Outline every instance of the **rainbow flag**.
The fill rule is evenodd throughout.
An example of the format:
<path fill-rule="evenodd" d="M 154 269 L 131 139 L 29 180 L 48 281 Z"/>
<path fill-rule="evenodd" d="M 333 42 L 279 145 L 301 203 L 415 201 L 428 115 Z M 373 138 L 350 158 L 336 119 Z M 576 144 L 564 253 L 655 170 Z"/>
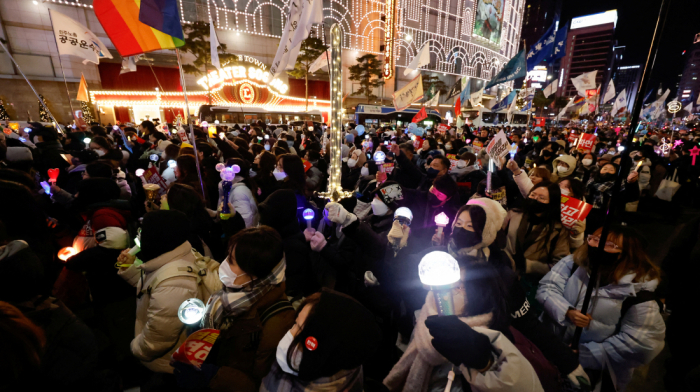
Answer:
<path fill-rule="evenodd" d="M 102 26 L 122 57 L 130 56 L 162 49 L 173 49 L 185 45 L 184 40 L 164 33 L 143 23 L 139 19 L 141 0 L 94 0 L 93 7 L 96 15 Z"/>
<path fill-rule="evenodd" d="M 578 105 L 585 101 L 585 98 L 583 97 L 577 97 L 579 98 L 575 99 L 572 105 L 573 106 Z"/>

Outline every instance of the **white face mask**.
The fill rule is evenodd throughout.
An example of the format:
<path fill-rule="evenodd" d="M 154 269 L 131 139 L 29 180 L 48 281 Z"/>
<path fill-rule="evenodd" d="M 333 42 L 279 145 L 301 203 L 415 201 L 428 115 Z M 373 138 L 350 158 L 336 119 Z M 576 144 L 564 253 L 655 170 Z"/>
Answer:
<path fill-rule="evenodd" d="M 105 154 L 105 152 L 104 151 L 100 149 L 95 149 L 97 150 L 93 150 L 97 153 L 98 156 L 104 156 Z"/>
<path fill-rule="evenodd" d="M 275 169 L 272 174 L 274 174 L 273 175 L 277 181 L 281 181 L 285 179 L 287 174 L 282 171 L 277 170 L 279 169 Z"/>
<path fill-rule="evenodd" d="M 238 277 L 246 275 L 245 273 L 240 275 L 235 274 L 231 269 L 231 268 L 227 258 L 220 264 L 219 271 L 219 275 L 220 279 L 224 286 L 235 289 L 239 289 L 243 287 L 243 285 L 238 285 L 234 283 Z"/>
<path fill-rule="evenodd" d="M 568 189 L 564 188 L 560 188 L 560 190 L 561 194 L 566 196 L 570 196 L 570 191 Z"/>
<path fill-rule="evenodd" d="M 376 199 L 373 199 L 371 203 L 371 208 L 374 216 L 383 216 L 387 214 L 389 210 L 388 206 L 379 199 L 375 198 Z"/>
<path fill-rule="evenodd" d="M 294 371 L 289 365 L 287 361 L 287 355 L 294 338 L 291 333 L 291 331 L 287 331 L 287 332 L 284 336 L 280 341 L 277 347 L 276 354 L 276 360 L 282 371 L 297 376 L 298 372 Z M 298 369 L 301 361 L 301 352 L 297 350 L 292 354 L 292 359 L 294 367 Z"/>
<path fill-rule="evenodd" d="M 451 150 L 452 149 L 452 145 L 450 144 L 448 144 L 444 146 L 447 150 Z"/>
<path fill-rule="evenodd" d="M 369 169 L 366 167 L 362 167 L 361 170 L 361 176 L 365 176 L 369 175 Z"/>
<path fill-rule="evenodd" d="M 356 166 L 357 162 L 357 160 L 352 158 L 349 158 L 347 162 L 347 164 L 349 168 L 354 168 Z"/>
<path fill-rule="evenodd" d="M 459 160 L 456 165 L 456 166 L 458 169 L 462 169 L 467 167 L 467 163 L 463 160 Z"/>
<path fill-rule="evenodd" d="M 557 166 L 557 172 L 561 174 L 566 172 L 570 169 L 567 167 L 561 166 Z"/>
<path fill-rule="evenodd" d="M 592 159 L 584 159 L 583 158 L 582 163 L 584 166 L 588 166 L 592 165 L 593 161 Z"/>

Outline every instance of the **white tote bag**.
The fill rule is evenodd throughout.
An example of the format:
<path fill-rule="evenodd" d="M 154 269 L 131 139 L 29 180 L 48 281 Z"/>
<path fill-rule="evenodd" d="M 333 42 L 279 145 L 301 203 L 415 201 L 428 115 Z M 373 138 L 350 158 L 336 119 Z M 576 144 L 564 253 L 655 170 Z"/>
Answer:
<path fill-rule="evenodd" d="M 671 177 L 663 179 L 655 195 L 658 198 L 670 202 L 675 194 L 681 186 L 678 182 L 677 175 L 677 168 Z"/>

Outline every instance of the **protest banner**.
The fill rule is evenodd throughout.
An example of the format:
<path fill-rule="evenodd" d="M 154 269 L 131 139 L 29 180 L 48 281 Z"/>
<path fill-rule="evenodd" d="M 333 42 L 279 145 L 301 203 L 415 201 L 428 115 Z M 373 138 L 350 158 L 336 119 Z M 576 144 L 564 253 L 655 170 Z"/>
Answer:
<path fill-rule="evenodd" d="M 393 102 L 395 107 L 397 111 L 402 111 L 410 106 L 414 102 L 418 100 L 423 98 L 422 78 L 420 74 L 419 76 L 415 78 L 405 86 L 398 91 L 393 94 Z"/>
<path fill-rule="evenodd" d="M 160 196 L 166 195 L 168 190 L 168 185 L 160 175 L 157 170 L 155 166 L 152 166 L 145 170 L 143 176 L 147 183 L 151 184 L 155 184 L 160 186 L 159 192 Z"/>
<path fill-rule="evenodd" d="M 580 140 L 579 139 L 578 149 L 584 152 L 588 152 L 592 151 L 593 147 L 595 146 L 595 142 L 596 136 L 592 134 L 582 134 Z"/>
<path fill-rule="evenodd" d="M 438 124 L 437 127 L 437 131 L 440 133 L 445 134 L 449 131 L 450 127 L 448 125 L 444 124 Z"/>

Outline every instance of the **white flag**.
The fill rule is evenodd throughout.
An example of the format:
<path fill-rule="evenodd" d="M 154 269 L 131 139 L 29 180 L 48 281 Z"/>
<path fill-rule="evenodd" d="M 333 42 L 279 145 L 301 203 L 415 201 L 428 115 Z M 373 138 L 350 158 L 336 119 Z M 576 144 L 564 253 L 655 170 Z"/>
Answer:
<path fill-rule="evenodd" d="M 419 75 L 406 85 L 393 94 L 393 102 L 397 111 L 402 111 L 410 106 L 414 102 L 423 98 L 422 75 Z"/>
<path fill-rule="evenodd" d="M 411 72 L 417 69 L 430 63 L 430 47 L 429 42 L 426 42 L 416 55 L 408 66 L 404 71 L 404 75 L 408 75 Z"/>
<path fill-rule="evenodd" d="M 608 88 L 607 88 L 603 98 L 603 103 L 606 103 L 615 97 L 615 89 L 614 84 L 612 78 L 609 82 Z"/>
<path fill-rule="evenodd" d="M 514 98 L 507 112 L 507 121 L 510 123 L 512 119 L 513 114 L 515 111 L 516 104 L 517 100 L 518 99 Z"/>
<path fill-rule="evenodd" d="M 577 91 L 580 96 L 586 97 L 586 90 L 596 89 L 596 78 L 597 70 L 586 73 L 584 73 L 576 77 L 571 79 L 572 82 Z"/>
<path fill-rule="evenodd" d="M 557 92 L 558 82 L 558 80 L 555 80 L 546 87 L 543 91 L 545 97 L 548 97 Z"/>
<path fill-rule="evenodd" d="M 222 68 L 221 67 L 218 52 L 219 41 L 216 33 L 215 28 L 213 21 L 210 21 L 210 49 L 211 55 L 210 53 L 211 64 L 218 69 Z"/>
<path fill-rule="evenodd" d="M 121 68 L 120 73 L 120 75 L 131 72 L 135 72 L 137 69 L 135 58 L 137 56 L 127 56 L 129 57 L 122 58 Z"/>
<path fill-rule="evenodd" d="M 691 101 L 684 109 L 688 114 L 692 114 L 693 112 L 693 104 Z"/>
<path fill-rule="evenodd" d="M 699 94 L 697 101 L 696 100 L 696 105 L 700 105 L 700 96 Z"/>
<path fill-rule="evenodd" d="M 613 116 L 617 114 L 618 113 L 620 109 L 626 108 L 628 104 L 627 101 L 627 96 L 626 89 L 623 89 L 615 100 L 612 108 L 611 113 Z"/>
<path fill-rule="evenodd" d="M 323 67 L 329 65 L 330 53 L 329 51 L 326 51 L 323 53 L 311 64 L 309 69 L 309 73 L 314 73 Z"/>
<path fill-rule="evenodd" d="M 584 103 L 581 108 L 579 112 L 580 117 L 581 116 L 585 115 L 589 113 L 589 105 L 588 103 Z"/>
<path fill-rule="evenodd" d="M 308 37 L 314 23 L 322 23 L 323 19 L 323 8 L 322 0 L 308 0 L 304 1 L 291 1 L 289 14 L 287 16 L 287 23 L 283 33 L 274 59 L 269 71 L 270 76 L 269 80 L 270 82 L 283 71 L 289 68 L 293 68 L 301 46 L 301 42 Z"/>
<path fill-rule="evenodd" d="M 557 117 L 561 117 L 566 111 L 569 107 L 573 105 L 574 99 L 574 97 L 571 97 L 569 101 L 565 107 L 561 110 Z"/>
<path fill-rule="evenodd" d="M 470 97 L 470 102 L 472 106 L 472 107 L 476 107 L 477 105 L 481 105 L 484 91 L 484 87 L 478 91 L 471 94 Z"/>
<path fill-rule="evenodd" d="M 428 102 L 426 102 L 425 106 L 429 107 L 433 107 L 437 106 L 439 102 L 440 92 L 439 90 Z"/>
<path fill-rule="evenodd" d="M 99 40 L 97 36 L 84 26 L 69 17 L 54 10 L 49 9 L 52 24 L 59 55 L 71 55 L 79 57 L 83 59 L 83 63 L 91 62 L 99 64 L 99 58 L 113 58 L 106 46 Z"/>

